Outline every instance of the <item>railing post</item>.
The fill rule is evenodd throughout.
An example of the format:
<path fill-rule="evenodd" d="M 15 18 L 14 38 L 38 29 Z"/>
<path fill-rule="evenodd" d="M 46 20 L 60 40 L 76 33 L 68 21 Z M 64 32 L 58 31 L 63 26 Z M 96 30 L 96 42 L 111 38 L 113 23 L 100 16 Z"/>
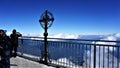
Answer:
<path fill-rule="evenodd" d="M 96 68 L 96 42 L 95 40 L 94 47 L 94 68 Z"/>
<path fill-rule="evenodd" d="M 23 38 L 21 38 L 21 46 L 23 47 Z M 23 48 L 22 49 L 21 55 L 23 55 Z"/>
<path fill-rule="evenodd" d="M 119 68 L 119 59 L 120 61 L 119 56 L 119 48 L 118 46 L 118 50 L 117 53 L 118 51 L 117 57 L 118 55 L 117 59 L 118 57 L 117 64 L 117 68 Z"/>

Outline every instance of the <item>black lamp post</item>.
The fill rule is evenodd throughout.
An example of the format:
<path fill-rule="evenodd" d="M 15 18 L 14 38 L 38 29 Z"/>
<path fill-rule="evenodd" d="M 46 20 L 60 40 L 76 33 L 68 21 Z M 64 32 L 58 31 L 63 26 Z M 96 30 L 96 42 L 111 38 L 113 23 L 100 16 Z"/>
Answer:
<path fill-rule="evenodd" d="M 39 21 L 43 29 L 45 30 L 44 35 L 44 52 L 42 57 L 45 59 L 41 61 L 43 62 L 43 63 L 47 65 L 48 65 L 48 45 L 47 38 L 48 34 L 47 29 L 50 28 L 53 23 L 54 19 L 53 15 L 52 14 L 52 13 L 47 10 L 41 15 L 41 17 Z"/>

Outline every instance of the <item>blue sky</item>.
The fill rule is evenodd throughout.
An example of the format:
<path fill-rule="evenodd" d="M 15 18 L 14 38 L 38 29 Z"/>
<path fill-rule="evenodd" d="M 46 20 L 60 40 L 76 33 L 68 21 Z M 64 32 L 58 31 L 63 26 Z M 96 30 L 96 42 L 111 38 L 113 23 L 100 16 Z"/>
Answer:
<path fill-rule="evenodd" d="M 49 34 L 65 33 L 68 34 L 86 34 L 93 33 L 97 34 L 112 33 L 120 33 L 120 1 L 116 0 L 0 0 L 0 29 L 5 29 L 9 32 L 13 30 L 11 29 L 16 29 L 22 33 L 25 34 L 30 33 L 34 33 L 38 34 L 38 33 L 42 34 L 44 31 L 41 27 L 39 23 L 39 19 L 42 13 L 47 9 L 51 12 L 53 13 L 55 20 L 51 28 L 48 30 Z"/>

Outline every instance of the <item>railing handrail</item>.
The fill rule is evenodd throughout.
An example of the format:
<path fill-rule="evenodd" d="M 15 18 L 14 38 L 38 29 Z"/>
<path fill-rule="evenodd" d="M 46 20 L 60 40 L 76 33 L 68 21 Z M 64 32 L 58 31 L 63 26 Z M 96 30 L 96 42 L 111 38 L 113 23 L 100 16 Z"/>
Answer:
<path fill-rule="evenodd" d="M 120 47 L 120 45 L 116 45 L 106 44 L 101 44 L 91 43 L 87 43 L 75 42 L 66 42 L 62 41 L 64 43 L 74 44 L 87 45 L 100 46 L 107 46 L 116 47 Z M 50 42 L 57 42 L 61 43 L 61 41 L 49 41 Z"/>
<path fill-rule="evenodd" d="M 120 47 L 120 45 L 115 45 L 117 44 L 113 45 L 115 44 L 100 44 L 95 42 L 108 42 L 112 43 L 110 42 L 114 43 L 112 42 L 117 43 L 115 42 L 120 43 L 120 41 L 116 41 L 102 40 L 93 40 L 79 39 L 70 39 L 56 38 L 49 38 L 47 39 L 51 39 L 64 40 L 70 40 L 68 41 L 62 41 L 64 43 L 74 44 L 78 44 L 82 45 L 80 44 L 85 45 L 89 45 L 102 46 L 107 46 L 116 47 Z M 45 42 L 41 39 L 43 39 L 43 37 L 35 37 L 23 36 L 25 37 L 20 37 L 20 39 L 25 39 L 23 40 L 28 39 L 36 41 L 41 41 Z M 91 43 L 79 42 L 77 41 L 89 41 L 94 42 L 96 43 Z M 61 43 L 61 41 L 58 41 L 54 40 L 55 41 L 47 40 L 50 42 L 56 42 Z M 73 42 L 68 42 L 71 40 L 73 40 Z M 40 39 L 34 39 L 35 38 L 42 38 Z M 29 39 L 32 38 L 33 38 L 33 39 Z"/>
<path fill-rule="evenodd" d="M 72 39 L 60 38 L 49 38 L 48 36 L 48 39 L 52 39 L 63 40 L 69 40 L 82 41 L 89 41 L 102 42 L 115 42 L 120 43 L 120 41 L 116 41 L 108 40 L 99 40 L 87 39 Z M 30 38 L 39 38 L 44 39 L 44 37 L 39 37 L 33 36 L 29 37 L 31 36 L 24 36 L 19 38 L 27 38 L 25 39 Z"/>

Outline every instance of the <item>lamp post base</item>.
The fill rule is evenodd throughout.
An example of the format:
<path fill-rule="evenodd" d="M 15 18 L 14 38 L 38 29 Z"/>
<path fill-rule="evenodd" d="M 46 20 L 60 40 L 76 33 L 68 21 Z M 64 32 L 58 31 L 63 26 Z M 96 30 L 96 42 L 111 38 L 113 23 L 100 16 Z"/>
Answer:
<path fill-rule="evenodd" d="M 51 63 L 50 56 L 48 52 L 47 53 L 47 54 L 43 52 L 41 54 L 40 63 L 44 63 L 42 64 L 48 65 L 48 63 Z M 45 58 L 45 56 L 46 56 L 46 57 Z M 46 59 L 46 60 L 45 61 L 45 59 Z"/>

